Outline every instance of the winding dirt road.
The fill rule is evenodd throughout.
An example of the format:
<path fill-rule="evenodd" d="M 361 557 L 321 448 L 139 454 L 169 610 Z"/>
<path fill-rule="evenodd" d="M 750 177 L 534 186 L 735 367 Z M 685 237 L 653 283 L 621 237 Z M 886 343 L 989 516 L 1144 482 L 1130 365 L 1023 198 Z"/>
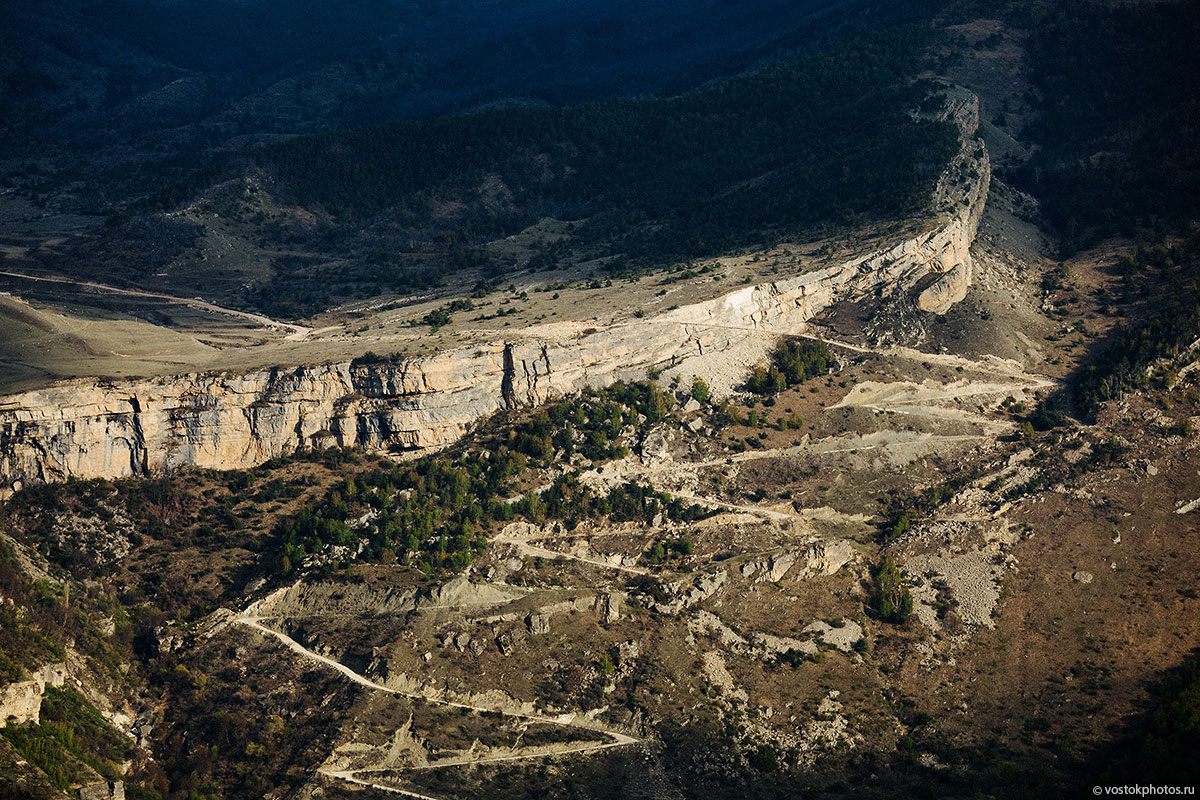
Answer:
<path fill-rule="evenodd" d="M 506 761 L 510 761 L 594 752 L 639 743 L 640 739 L 616 731 L 578 724 L 575 715 L 565 715 L 557 718 L 533 714 L 528 714 L 449 701 L 391 688 L 370 679 L 337 661 L 313 652 L 287 635 L 262 624 L 259 617 L 237 616 L 233 621 L 276 639 L 297 655 L 338 672 L 354 683 L 372 690 L 454 708 L 491 713 L 538 723 L 572 727 L 609 737 L 611 742 L 590 742 L 553 751 L 528 754 L 519 753 L 488 757 L 455 759 L 429 765 L 427 769 Z M 423 800 L 443 800 L 393 786 L 373 783 L 356 776 L 369 770 L 341 771 L 321 769 L 320 774 L 357 784 Z"/>

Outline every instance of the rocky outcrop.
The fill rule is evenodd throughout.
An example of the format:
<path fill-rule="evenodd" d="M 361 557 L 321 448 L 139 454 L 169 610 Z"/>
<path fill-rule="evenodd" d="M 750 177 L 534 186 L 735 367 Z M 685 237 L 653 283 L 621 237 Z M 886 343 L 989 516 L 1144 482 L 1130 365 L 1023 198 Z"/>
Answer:
<path fill-rule="evenodd" d="M 941 177 L 935 195 L 935 202 L 939 207 L 951 209 L 953 216 L 950 226 L 959 228 L 960 243 L 966 241 L 966 247 L 948 248 L 941 260 L 930 265 L 939 274 L 918 296 L 916 304 L 921 311 L 943 314 L 966 296 L 973 276 L 973 263 L 969 248 L 975 237 L 983 212 L 990 184 L 990 163 L 984 143 L 972 136 L 978 128 L 979 108 L 977 98 L 969 93 L 964 93 L 950 103 L 946 113 L 964 134 L 960 150 Z"/>
<path fill-rule="evenodd" d="M 918 296 L 917 307 L 923 311 L 939 314 L 944 314 L 955 304 L 965 298 L 971 282 L 972 268 L 969 260 L 955 266 L 939 277 Z"/>
<path fill-rule="evenodd" d="M 66 678 L 66 664 L 59 663 L 47 665 L 35 672 L 31 680 L 16 682 L 0 687 L 0 724 L 38 723 L 40 719 L 40 707 L 46 687 L 62 687 Z"/>
<path fill-rule="evenodd" d="M 334 445 L 393 451 L 438 448 L 458 439 L 475 422 L 505 408 L 540 403 L 552 397 L 683 366 L 700 374 L 720 366 L 722 359 L 757 359 L 775 335 L 801 332 L 809 319 L 839 300 L 911 291 L 932 273 L 941 275 L 918 299 L 919 307 L 939 313 L 962 296 L 970 279 L 970 249 L 983 209 L 990 175 L 986 150 L 974 133 L 979 108 L 972 97 L 962 97 L 947 112 L 964 133 L 961 151 L 942 177 L 935 194 L 939 224 L 893 246 L 829 267 L 741 290 L 653 317 L 600 328 L 571 323 L 535 326 L 502 341 L 387 364 L 353 365 L 347 363 L 275 369 L 244 374 L 213 373 L 134 380 L 77 380 L 0 399 L 0 483 L 6 493 L 26 482 L 146 475 L 186 465 L 223 469 L 246 468 L 302 448 Z"/>
<path fill-rule="evenodd" d="M 79 800 L 125 800 L 125 793 L 123 781 L 99 781 L 82 786 L 78 790 Z"/>

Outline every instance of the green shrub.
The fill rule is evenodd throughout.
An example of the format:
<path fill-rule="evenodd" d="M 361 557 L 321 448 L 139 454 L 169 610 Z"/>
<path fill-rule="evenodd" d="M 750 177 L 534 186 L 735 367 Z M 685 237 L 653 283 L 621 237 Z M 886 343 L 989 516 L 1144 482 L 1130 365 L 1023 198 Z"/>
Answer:
<path fill-rule="evenodd" d="M 766 744 L 758 746 L 750 755 L 748 759 L 752 767 L 762 772 L 772 772 L 778 769 L 778 756 L 774 748 Z"/>
<path fill-rule="evenodd" d="M 762 395 L 772 395 L 793 386 L 802 384 L 813 377 L 828 374 L 836 365 L 824 342 L 789 339 L 782 342 L 772 351 L 769 363 L 756 366 L 745 386 L 751 392 Z"/>
<path fill-rule="evenodd" d="M 906 621 L 913 609 L 913 598 L 904 578 L 898 567 L 890 557 L 885 554 L 876 573 L 876 608 L 881 619 L 887 622 L 902 623 Z"/>

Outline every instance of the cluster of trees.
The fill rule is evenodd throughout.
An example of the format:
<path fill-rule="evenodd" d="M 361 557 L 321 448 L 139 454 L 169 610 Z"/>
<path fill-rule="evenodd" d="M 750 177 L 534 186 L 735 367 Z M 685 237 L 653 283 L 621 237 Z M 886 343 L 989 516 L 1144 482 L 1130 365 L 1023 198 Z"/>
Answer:
<path fill-rule="evenodd" d="M 62 790 L 68 790 L 72 784 L 89 776 L 84 764 L 112 781 L 123 777 L 119 765 L 127 760 L 133 749 L 132 744 L 106 722 L 97 710 L 73 689 L 48 688 L 43 698 L 39 722 L 0 728 L 0 735 L 4 736 L 18 753 L 42 770 L 53 785 Z"/>
<path fill-rule="evenodd" d="M 486 546 L 490 529 L 519 517 L 538 523 L 548 519 L 564 520 L 570 529 L 587 519 L 606 519 L 616 522 L 640 521 L 649 524 L 659 518 L 689 523 L 707 517 L 714 512 L 631 481 L 600 495 L 579 483 L 577 473 L 559 477 L 545 492 L 530 491 L 511 503 L 507 498 L 515 479 L 524 472 L 529 461 L 521 454 L 504 447 L 489 457 L 479 454 L 448 458 L 425 458 L 413 463 L 367 471 L 341 483 L 318 505 L 307 507 L 278 525 L 280 546 L 276 569 L 282 575 L 290 574 L 309 554 L 327 553 L 321 567 L 332 572 L 356 560 L 407 564 L 427 573 L 463 570 Z M 340 557 L 326 552 L 333 547 L 343 547 Z"/>
<path fill-rule="evenodd" d="M 1147 386 L 1150 381 L 1149 365 L 1161 358 L 1173 359 L 1178 356 L 1183 348 L 1196 338 L 1200 325 L 1200 304 L 1193 303 L 1176 309 L 1177 313 L 1159 315 L 1152 319 L 1122 327 L 1112 339 L 1097 360 L 1082 369 L 1072 380 L 1078 410 L 1086 417 L 1093 417 L 1099 404 L 1118 397 L 1130 390 Z"/>
<path fill-rule="evenodd" d="M 786 339 L 772 351 L 769 364 L 756 366 L 745 387 L 751 392 L 762 395 L 771 395 L 785 390 L 792 386 L 802 384 L 812 377 L 826 374 L 837 366 L 825 343 L 821 341 Z"/>
<path fill-rule="evenodd" d="M 791 648 L 781 653 L 777 654 L 773 663 L 776 666 L 787 666 L 793 669 L 796 669 L 807 663 L 815 663 L 820 664 L 823 660 L 823 652 L 819 649 L 815 652 L 810 653 L 799 649 Z"/>
<path fill-rule="evenodd" d="M 931 33 L 920 25 L 902 25 L 806 49 L 800 57 L 675 96 L 608 100 L 567 107 L 518 107 L 346 129 L 290 139 L 241 152 L 185 153 L 153 165 L 154 181 L 138 180 L 136 192 L 153 194 L 117 221 L 103 249 L 81 251 L 95 273 L 121 262 L 130 279 L 144 279 L 179 250 L 151 241 L 132 224 L 148 219 L 170 221 L 168 216 L 142 213 L 176 208 L 250 173 L 266 175 L 279 207 L 305 210 L 265 216 L 262 209 L 232 204 L 222 215 L 267 247 L 306 252 L 277 258 L 270 277 L 247 288 L 238 270 L 202 272 L 206 290 L 280 318 L 305 318 L 341 300 L 387 292 L 410 293 L 438 286 L 448 272 L 477 269 L 492 278 L 519 267 L 513 258 L 491 255 L 480 245 L 511 234 L 546 216 L 583 221 L 570 242 L 537 248 L 527 266 L 550 270 L 577 253 L 615 256 L 608 264 L 612 272 L 636 272 L 661 265 L 909 213 L 927 204 L 937 174 L 958 146 L 953 127 L 909 115 L 930 93 L 928 84 L 915 82 Z"/>
<path fill-rule="evenodd" d="M 1102 775 L 1096 778 L 1115 784 L 1134 780 L 1136 776 L 1150 774 L 1165 782 L 1185 784 L 1195 780 L 1194 754 L 1200 749 L 1200 660 L 1193 655 L 1178 667 L 1166 671 L 1162 678 L 1151 688 L 1150 708 L 1133 727 L 1133 735 L 1123 741 L 1118 741 Z"/>
<path fill-rule="evenodd" d="M 524 454 L 541 466 L 548 466 L 556 452 L 568 457 L 576 453 L 593 462 L 622 457 L 628 454 L 628 448 L 620 441 L 622 433 L 627 427 L 634 427 L 638 441 L 654 426 L 666 419 L 669 409 L 667 396 L 654 382 L 618 383 L 603 389 L 586 389 L 578 397 L 559 400 L 537 413 L 526 423 L 513 427 L 507 435 L 507 444 L 513 449 Z"/>
<path fill-rule="evenodd" d="M 405 464 L 390 464 L 362 472 L 337 484 L 319 503 L 308 505 L 277 525 L 278 546 L 276 572 L 287 576 L 313 554 L 321 554 L 321 568 L 333 571 L 355 560 L 408 564 L 428 573 L 462 570 L 486 547 L 488 531 L 519 516 L 535 522 L 558 518 L 573 527 L 585 519 L 653 522 L 658 516 L 677 521 L 694 521 L 710 515 L 710 511 L 631 481 L 600 495 L 580 484 L 575 473 L 560 477 L 544 492 L 529 492 L 512 502 L 518 479 L 529 469 L 549 466 L 561 454 L 579 453 L 594 462 L 620 457 L 629 451 L 620 441 L 628 425 L 642 434 L 667 416 L 666 398 L 653 382 L 623 383 L 551 404 L 528 419 L 482 441 L 483 449 L 452 456 L 430 456 Z"/>
<path fill-rule="evenodd" d="M 897 623 L 904 623 L 913 611 L 913 597 L 900 570 L 890 556 L 885 555 L 882 559 L 875 575 L 876 586 L 875 607 L 881 619 L 888 622 Z"/>
<path fill-rule="evenodd" d="M 330 572 L 356 559 L 411 564 L 426 572 L 462 569 L 487 545 L 483 532 L 492 521 L 513 519 L 514 508 L 499 498 L 511 478 L 525 470 L 525 457 L 505 449 L 488 458 L 477 455 L 452 459 L 439 457 L 421 459 L 411 464 L 368 470 L 340 483 L 318 504 L 306 507 L 277 525 L 280 547 L 276 567 L 279 573 L 286 576 L 309 555 L 323 553 L 330 547 L 347 548 L 340 559 L 332 557 L 322 563 Z"/>
<path fill-rule="evenodd" d="M 894 539 L 908 531 L 914 521 L 933 512 L 937 507 L 953 498 L 958 492 L 980 476 L 978 469 L 972 469 L 951 478 L 943 483 L 904 497 L 892 499 L 889 504 L 889 511 L 885 521 L 881 528 L 882 538 L 885 543 Z"/>
<path fill-rule="evenodd" d="M 360 366 L 369 366 L 393 363 L 398 360 L 399 354 L 385 355 L 378 354 L 373 351 L 368 351 L 351 359 L 351 366 L 355 367 Z"/>
<path fill-rule="evenodd" d="M 28 670 L 65 657 L 62 644 L 48 633 L 66 626 L 59 599 L 51 583 L 43 580 L 35 582 L 26 577 L 19 566 L 15 552 L 8 542 L 0 541 L 0 594 L 12 600 L 12 604 L 0 604 L 0 685 L 24 679 Z"/>
<path fill-rule="evenodd" d="M 342 692 L 344 685 L 333 673 L 292 671 L 259 647 L 242 649 L 221 645 L 223 649 L 200 654 L 162 653 L 150 666 L 150 681 L 158 696 L 164 697 L 164 723 L 155 733 L 154 763 L 163 769 L 154 787 L 168 800 L 225 800 L 229 798 L 261 798 L 281 788 L 295 789 L 323 758 L 321 743 L 329 727 L 349 705 Z M 152 794 L 131 794 L 127 785 L 127 800 L 153 800 Z M 290 691 L 277 691 L 283 681 Z"/>
<path fill-rule="evenodd" d="M 460 298 L 426 313 L 417 324 L 428 325 L 434 333 L 451 322 L 454 313 L 458 311 L 473 311 L 475 307 L 471 300 Z"/>
<path fill-rule="evenodd" d="M 607 495 L 598 495 L 587 487 L 580 484 L 575 474 L 559 477 L 546 492 L 541 493 L 536 502 L 543 513 L 527 513 L 532 510 L 527 507 L 522 511 L 531 519 L 550 518 L 564 520 L 567 527 L 573 529 L 579 522 L 589 519 L 607 519 L 613 522 L 640 522 L 649 525 L 661 519 L 678 522 L 691 522 L 710 517 L 714 512 L 696 504 L 689 503 L 634 481 L 627 482 L 610 490 Z M 532 495 L 527 495 L 522 502 L 532 502 Z"/>
<path fill-rule="evenodd" d="M 668 541 L 659 540 L 651 547 L 646 555 L 646 562 L 652 566 L 661 564 L 670 559 L 691 555 L 695 546 L 689 536 L 684 535 Z"/>
<path fill-rule="evenodd" d="M 310 316 L 329 307 L 336 297 L 370 297 L 385 292 L 408 294 L 441 287 L 443 271 L 429 267 L 427 262 L 374 250 L 364 258 L 348 258 L 329 263 L 326 259 L 288 255 L 273 260 L 270 278 L 255 283 L 242 292 L 238 299 L 272 317 L 294 319 Z M 336 245 L 326 244 L 325 249 Z"/>

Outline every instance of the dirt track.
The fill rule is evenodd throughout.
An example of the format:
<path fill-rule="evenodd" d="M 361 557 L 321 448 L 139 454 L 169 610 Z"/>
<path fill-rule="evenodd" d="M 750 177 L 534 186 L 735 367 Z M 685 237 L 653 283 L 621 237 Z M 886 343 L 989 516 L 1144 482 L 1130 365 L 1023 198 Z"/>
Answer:
<path fill-rule="evenodd" d="M 440 705 L 479 712 L 497 713 L 506 716 L 539 723 L 573 727 L 610 737 L 611 741 L 598 743 L 592 742 L 555 748 L 543 748 L 533 753 L 514 753 L 476 758 L 454 758 L 428 765 L 425 770 L 494 762 L 521 760 L 595 752 L 616 747 L 637 744 L 642 740 L 622 733 L 598 727 L 584 727 L 575 722 L 575 715 L 569 715 L 566 719 L 514 712 L 499 708 L 490 708 L 440 699 L 429 695 L 406 692 L 375 682 L 337 661 L 313 652 L 285 634 L 261 624 L 258 618 L 247 616 L 238 616 L 233 621 L 276 639 L 297 655 L 339 672 L 352 682 L 369 689 Z M 442 800 L 425 795 L 391 786 L 369 782 L 354 776 L 370 770 L 345 771 L 319 770 L 320 774 L 358 784 L 424 800 Z"/>

